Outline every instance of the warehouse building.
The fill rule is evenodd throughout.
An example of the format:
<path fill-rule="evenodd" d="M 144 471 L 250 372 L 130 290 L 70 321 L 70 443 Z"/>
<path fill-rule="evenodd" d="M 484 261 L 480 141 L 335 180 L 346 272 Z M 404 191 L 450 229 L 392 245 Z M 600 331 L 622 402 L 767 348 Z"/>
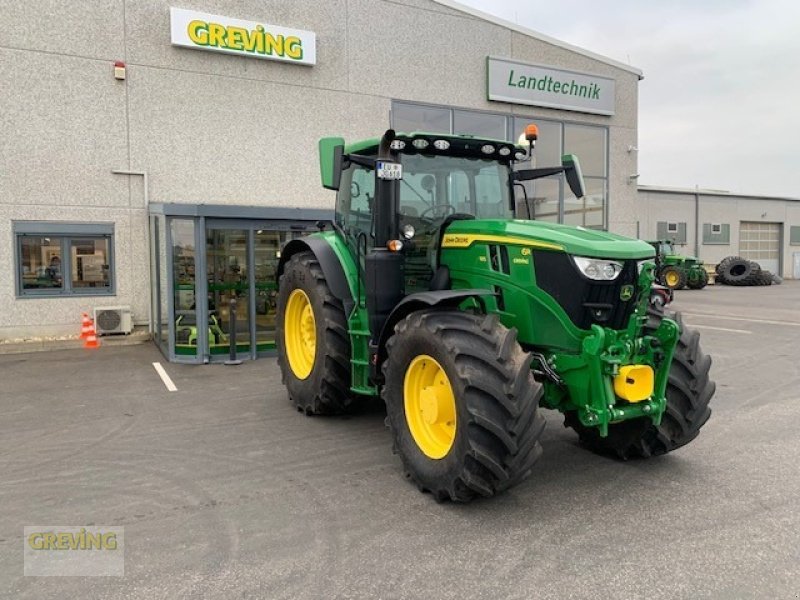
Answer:
<path fill-rule="evenodd" d="M 651 240 L 673 240 L 679 252 L 696 256 L 713 266 L 727 256 L 736 255 L 758 262 L 762 268 L 788 278 L 800 278 L 800 198 L 738 195 L 722 191 L 639 186 L 639 238 Z"/>
<path fill-rule="evenodd" d="M 455 132 L 515 141 L 527 123 L 536 120 L 540 129 L 538 164 L 559 164 L 562 152 L 576 153 L 581 159 L 589 193 L 586 199 L 572 198 L 560 176 L 536 183 L 531 210 L 537 218 L 636 234 L 636 188 L 629 176 L 636 171 L 637 105 L 639 70 L 443 0 L 344 0 L 271 3 L 209 0 L 135 2 L 94 0 L 81 3 L 5 3 L 0 10 L 0 90 L 4 142 L 0 152 L 0 339 L 76 333 L 81 313 L 104 307 L 129 307 L 134 324 L 149 327 L 161 349 L 172 360 L 199 362 L 224 358 L 229 353 L 233 299 L 236 304 L 236 347 L 240 358 L 254 358 L 273 347 L 275 267 L 281 244 L 333 215 L 334 194 L 320 187 L 316 144 L 321 135 L 341 135 L 349 140 L 377 136 L 385 130 Z M 127 311 L 105 312 L 103 326 L 114 327 L 127 321 Z"/>

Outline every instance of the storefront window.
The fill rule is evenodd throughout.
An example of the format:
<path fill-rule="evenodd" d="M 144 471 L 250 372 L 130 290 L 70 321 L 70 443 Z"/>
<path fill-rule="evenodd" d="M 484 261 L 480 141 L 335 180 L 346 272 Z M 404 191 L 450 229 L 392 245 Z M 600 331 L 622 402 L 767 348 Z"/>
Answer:
<path fill-rule="evenodd" d="M 109 240 L 104 238 L 74 238 L 70 240 L 71 284 L 73 289 L 108 289 L 110 285 Z"/>
<path fill-rule="evenodd" d="M 565 124 L 564 131 L 564 153 L 573 154 L 578 156 L 584 176 L 589 177 L 606 177 L 606 129 L 601 127 Z"/>
<path fill-rule="evenodd" d="M 507 136 L 507 118 L 501 115 L 455 110 L 453 119 L 454 127 L 454 133 L 459 134 L 468 134 L 478 137 L 491 138 L 501 140 L 505 140 Z"/>
<path fill-rule="evenodd" d="M 22 289 L 27 291 L 43 289 L 50 290 L 62 290 L 64 285 L 61 259 L 62 255 L 63 239 L 56 237 L 31 237 L 25 236 L 20 241 L 20 259 L 22 275 Z"/>
<path fill-rule="evenodd" d="M 112 225 L 72 224 L 21 221 L 15 223 L 17 274 L 18 279 L 17 292 L 20 297 L 35 296 L 96 295 L 113 294 Z M 97 235 L 79 234 L 94 231 L 110 233 Z"/>
<path fill-rule="evenodd" d="M 451 133 L 451 120 L 450 109 L 429 107 L 411 104 L 402 104 L 398 103 L 393 106 L 392 120 L 394 128 L 398 131 L 405 132 L 422 131 L 440 133 Z"/>

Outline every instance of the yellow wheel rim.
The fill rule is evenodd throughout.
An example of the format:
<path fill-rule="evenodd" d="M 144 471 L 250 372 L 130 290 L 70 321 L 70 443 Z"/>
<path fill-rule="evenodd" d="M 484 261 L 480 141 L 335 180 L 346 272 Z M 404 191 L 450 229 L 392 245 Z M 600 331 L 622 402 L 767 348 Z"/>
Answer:
<path fill-rule="evenodd" d="M 423 454 L 432 459 L 440 459 L 447 455 L 453 445 L 456 434 L 456 406 L 454 393 L 448 377 L 441 365 L 429 355 L 419 355 L 411 361 L 406 371 L 404 379 L 404 404 L 406 419 L 412 437 Z"/>
<path fill-rule="evenodd" d="M 671 287 L 677 285 L 677 284 L 679 280 L 678 274 L 672 271 L 671 271 L 666 274 L 666 280 L 667 284 Z"/>
<path fill-rule="evenodd" d="M 291 370 L 298 379 L 303 380 L 309 376 L 313 368 L 316 352 L 316 325 L 313 309 L 307 294 L 302 289 L 295 289 L 290 294 L 287 303 L 284 320 L 284 337 L 286 353 Z"/>

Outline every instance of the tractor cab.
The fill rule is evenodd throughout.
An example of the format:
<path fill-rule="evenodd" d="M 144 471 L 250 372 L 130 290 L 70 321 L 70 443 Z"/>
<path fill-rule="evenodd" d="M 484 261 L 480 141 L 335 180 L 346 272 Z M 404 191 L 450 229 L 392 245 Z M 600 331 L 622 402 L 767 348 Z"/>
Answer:
<path fill-rule="evenodd" d="M 514 164 L 529 159 L 538 134 L 534 125 L 525 133 L 529 148 L 499 140 L 418 132 L 408 134 L 389 132 L 388 151 L 379 158 L 381 143 L 387 143 L 386 136 L 355 143 L 345 147 L 340 138 L 324 138 L 320 144 L 324 183 L 326 157 L 332 173 L 341 173 L 337 182 L 333 176 L 326 186 L 337 190 L 335 223 L 362 260 L 375 248 L 391 242 L 403 249 L 405 290 L 411 292 L 437 287 L 435 279 L 442 238 L 449 225 L 458 220 L 510 220 L 514 218 L 515 189 L 526 196 L 527 192 L 520 182 L 565 171 L 570 185 L 577 197 L 583 196 L 583 182 L 577 157 L 566 155 L 560 168 L 514 170 Z M 377 162 L 396 165 L 394 173 L 383 188 L 389 195 L 382 200 L 376 200 L 382 178 Z"/>

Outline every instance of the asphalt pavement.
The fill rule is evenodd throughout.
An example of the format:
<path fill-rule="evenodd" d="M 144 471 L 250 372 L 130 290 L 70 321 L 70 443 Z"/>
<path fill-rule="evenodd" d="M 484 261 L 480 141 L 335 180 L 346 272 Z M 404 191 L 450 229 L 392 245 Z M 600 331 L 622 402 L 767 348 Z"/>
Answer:
<path fill-rule="evenodd" d="M 703 348 L 714 357 L 712 376 L 718 384 L 711 419 L 694 442 L 666 457 L 622 463 L 584 451 L 559 414 L 548 411 L 542 458 L 527 481 L 499 497 L 466 505 L 438 504 L 403 478 L 398 458 L 392 455 L 382 406 L 349 418 L 304 417 L 289 405 L 274 358 L 236 365 L 181 366 L 167 363 L 153 345 L 0 356 L 0 597 L 19 598 L 520 598 L 799 598 L 800 587 L 800 281 L 779 286 L 744 289 L 720 287 L 678 292 L 675 304 L 701 332 Z M 23 527 L 27 525 L 124 526 L 125 577 L 23 577 Z M 161 362 L 178 391 L 169 392 L 151 363 Z"/>

